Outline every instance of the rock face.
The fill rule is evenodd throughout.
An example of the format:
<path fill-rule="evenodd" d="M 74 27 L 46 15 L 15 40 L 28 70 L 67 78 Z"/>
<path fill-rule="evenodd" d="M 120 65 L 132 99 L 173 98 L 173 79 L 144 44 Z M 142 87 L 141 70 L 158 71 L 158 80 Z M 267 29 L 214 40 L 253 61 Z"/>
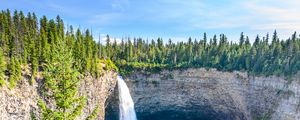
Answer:
<path fill-rule="evenodd" d="M 26 77 L 20 81 L 16 88 L 10 90 L 6 87 L 0 88 L 0 120 L 28 120 L 32 119 L 33 113 L 38 119 L 40 115 L 39 110 L 37 103 L 38 99 L 41 98 L 41 93 L 42 79 L 35 80 L 37 81 L 31 85 L 30 85 Z M 113 90 L 116 84 L 116 73 L 112 72 L 106 72 L 103 76 L 97 79 L 93 79 L 92 77 L 87 77 L 81 82 L 79 90 L 79 94 L 87 96 L 87 104 L 84 109 L 82 117 L 77 119 L 83 119 L 91 113 L 98 104 L 100 108 L 100 112 L 97 119 L 104 120 L 104 107 L 105 101 L 108 96 Z"/>
<path fill-rule="evenodd" d="M 85 107 L 83 116 L 80 118 L 78 119 L 82 120 L 86 118 L 87 116 L 87 115 L 91 114 L 94 109 L 98 104 L 100 108 L 100 112 L 98 116 L 98 120 L 104 120 L 105 112 L 105 103 L 108 97 L 113 91 L 116 85 L 117 81 L 116 76 L 117 78 L 117 74 L 113 72 L 108 72 L 104 74 L 104 76 L 97 79 L 94 79 L 91 77 L 86 78 L 82 83 L 79 91 L 81 95 L 85 95 L 88 99 L 87 100 L 87 104 Z"/>
<path fill-rule="evenodd" d="M 158 74 L 152 74 L 136 73 L 127 78 L 127 84 L 129 87 L 134 101 L 138 119 L 141 120 L 220 120 L 252 120 L 261 119 L 284 120 L 300 120 L 300 89 L 299 78 L 296 78 L 290 83 L 282 78 L 278 77 L 257 77 L 249 76 L 245 73 L 239 72 L 222 72 L 214 70 L 196 69 L 188 69 L 183 71 L 176 70 L 172 71 L 164 71 Z M 106 110 L 110 112 L 106 118 L 113 119 L 117 119 L 117 114 L 118 104 L 116 103 L 110 103 L 110 107 Z M 116 97 L 111 97 L 110 102 L 118 101 Z M 114 96 L 117 96 L 115 91 Z"/>

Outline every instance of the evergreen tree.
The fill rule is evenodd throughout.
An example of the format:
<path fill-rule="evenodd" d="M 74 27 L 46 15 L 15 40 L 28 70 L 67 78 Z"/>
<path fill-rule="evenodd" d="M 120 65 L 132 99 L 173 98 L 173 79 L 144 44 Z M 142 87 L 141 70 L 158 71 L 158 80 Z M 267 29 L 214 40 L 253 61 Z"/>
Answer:
<path fill-rule="evenodd" d="M 52 58 L 53 59 L 46 64 L 44 74 L 45 78 L 45 82 L 46 92 L 47 99 L 53 99 L 55 102 L 55 107 L 53 108 L 47 107 L 45 103 L 40 99 L 39 104 L 42 110 L 42 119 L 65 120 L 73 120 L 82 113 L 82 110 L 85 104 L 85 99 L 83 96 L 77 97 L 78 92 L 79 82 L 78 75 L 80 74 L 76 70 L 72 68 L 73 63 L 72 52 L 67 46 L 65 42 L 59 39 L 57 46 L 56 44 L 52 46 L 53 48 L 51 54 Z"/>
<path fill-rule="evenodd" d="M 106 38 L 106 47 L 107 57 L 110 58 L 111 56 L 111 43 L 109 35 L 107 35 Z"/>
<path fill-rule="evenodd" d="M 5 61 L 3 51 L 0 47 L 0 86 L 3 86 L 5 83 L 5 69 L 6 71 Z"/>
<path fill-rule="evenodd" d="M 43 16 L 40 20 L 40 33 L 41 49 L 42 47 L 41 52 L 41 58 L 40 62 L 45 62 L 49 60 L 50 60 L 50 56 L 48 55 L 50 52 L 50 45 L 49 45 L 47 36 L 48 34 L 48 26 L 47 21 L 48 23 L 46 16 Z"/>
<path fill-rule="evenodd" d="M 21 65 L 19 59 L 13 56 L 12 56 L 10 60 L 9 69 L 9 75 L 10 73 L 9 80 L 9 88 L 11 88 L 11 89 L 15 87 L 16 86 L 18 81 L 22 78 L 21 69 Z"/>
<path fill-rule="evenodd" d="M 175 69 L 194 67 L 216 68 L 225 71 L 242 70 L 254 75 L 267 75 L 290 76 L 296 74 L 300 69 L 300 40 L 296 32 L 293 33 L 290 39 L 280 40 L 276 30 L 275 30 L 269 43 L 269 34 L 262 37 L 256 36 L 252 45 L 249 38 L 241 32 L 239 41 L 235 42 L 227 39 L 226 35 L 222 34 L 218 38 L 216 34 L 211 38 L 207 37 L 206 33 L 203 33 L 203 38 L 199 40 L 189 37 L 186 42 L 182 42 L 173 43 L 171 39 L 165 45 L 161 37 L 155 40 L 148 41 L 141 38 L 126 39 L 122 40 L 120 44 L 116 41 L 112 41 L 109 35 L 106 36 L 106 43 L 95 42 L 91 31 L 78 29 L 74 33 L 72 26 L 66 26 L 67 29 L 65 33 L 65 26 L 63 20 L 58 16 L 54 19 L 47 19 L 45 15 L 38 21 L 36 16 L 33 12 L 26 15 L 21 12 L 15 11 L 11 14 L 10 10 L 4 10 L 0 12 L 0 46 L 2 51 L 3 65 L 0 58 L 0 66 L 5 66 L 0 69 L 0 78 L 7 72 L 11 88 L 15 86 L 21 75 L 21 66 L 30 66 L 30 68 L 24 67 L 24 69 L 31 69 L 32 75 L 32 83 L 37 74 L 38 70 L 45 71 L 46 67 L 44 65 L 54 61 L 55 57 L 52 53 L 56 51 L 54 46 L 58 46 L 62 40 L 67 44 L 66 49 L 71 50 L 73 61 L 71 66 L 82 74 L 87 75 L 99 76 L 102 69 L 101 63 L 111 63 L 106 61 L 112 60 L 122 70 L 131 72 L 135 70 L 156 71 L 163 69 Z"/>

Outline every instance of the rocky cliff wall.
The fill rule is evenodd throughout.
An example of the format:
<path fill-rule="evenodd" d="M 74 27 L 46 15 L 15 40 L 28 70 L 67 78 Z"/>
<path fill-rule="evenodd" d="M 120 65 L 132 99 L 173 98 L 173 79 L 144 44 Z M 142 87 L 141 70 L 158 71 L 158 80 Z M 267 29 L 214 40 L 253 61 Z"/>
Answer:
<path fill-rule="evenodd" d="M 300 120 L 300 89 L 299 78 L 294 78 L 293 82 L 290 83 L 282 78 L 278 77 L 257 77 L 249 76 L 245 73 L 239 72 L 222 72 L 214 70 L 196 69 L 189 69 L 181 71 L 179 70 L 169 71 L 164 71 L 158 74 L 154 74 L 136 73 L 126 79 L 135 103 L 135 107 L 139 120 L 165 120 L 169 119 L 176 120 L 242 120 L 270 119 L 275 120 Z M 112 117 L 106 117 L 112 119 L 117 119 L 117 104 L 111 104 L 109 110 Z M 110 98 L 110 101 L 117 101 L 118 98 Z M 115 113 L 111 110 L 114 109 Z"/>
<path fill-rule="evenodd" d="M 38 119 L 40 115 L 39 110 L 37 103 L 38 100 L 41 96 L 41 92 L 40 94 L 43 80 L 37 78 L 36 82 L 30 85 L 28 79 L 24 74 L 24 79 L 20 80 L 16 88 L 10 90 L 6 87 L 0 88 L 0 120 L 30 120 L 33 113 Z M 100 112 L 98 116 L 99 120 L 104 120 L 104 104 L 107 97 L 113 90 L 116 83 L 116 72 L 106 72 L 101 78 L 95 79 L 91 77 L 85 77 L 81 82 L 79 90 L 79 94 L 87 96 L 87 103 L 84 109 L 83 116 L 77 119 L 84 119 L 87 115 L 91 113 L 98 104 L 100 108 Z"/>

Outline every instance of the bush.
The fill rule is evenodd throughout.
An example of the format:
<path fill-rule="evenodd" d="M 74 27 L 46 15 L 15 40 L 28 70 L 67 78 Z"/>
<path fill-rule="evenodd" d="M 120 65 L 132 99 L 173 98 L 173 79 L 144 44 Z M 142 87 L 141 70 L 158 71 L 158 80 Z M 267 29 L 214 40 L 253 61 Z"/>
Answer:
<path fill-rule="evenodd" d="M 102 68 L 104 68 L 106 70 L 111 70 L 118 71 L 118 67 L 109 59 L 99 59 L 98 62 L 98 66 L 102 66 Z"/>

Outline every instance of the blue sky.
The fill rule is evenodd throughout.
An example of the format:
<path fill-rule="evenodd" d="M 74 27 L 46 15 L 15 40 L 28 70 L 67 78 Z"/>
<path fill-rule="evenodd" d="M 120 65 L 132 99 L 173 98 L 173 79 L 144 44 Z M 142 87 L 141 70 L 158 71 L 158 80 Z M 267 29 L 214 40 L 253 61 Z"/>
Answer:
<path fill-rule="evenodd" d="M 95 36 L 101 34 L 101 36 L 108 34 L 118 39 L 124 37 L 141 37 L 150 39 L 159 37 L 163 37 L 166 42 L 169 37 L 175 41 L 180 41 L 185 40 L 189 37 L 196 38 L 202 38 L 203 32 L 207 32 L 210 38 L 214 34 L 219 34 L 223 33 L 227 35 L 230 40 L 237 41 L 241 32 L 243 32 L 253 40 L 256 35 L 264 36 L 267 33 L 272 34 L 276 28 L 280 38 L 287 38 L 295 31 L 300 31 L 300 1 L 296 0 L 88 0 L 39 0 L 0 0 L 0 9 L 22 10 L 26 12 L 34 12 L 40 17 L 45 14 L 48 18 L 55 18 L 56 15 L 60 15 L 63 19 L 65 23 L 77 27 L 92 29 Z"/>

